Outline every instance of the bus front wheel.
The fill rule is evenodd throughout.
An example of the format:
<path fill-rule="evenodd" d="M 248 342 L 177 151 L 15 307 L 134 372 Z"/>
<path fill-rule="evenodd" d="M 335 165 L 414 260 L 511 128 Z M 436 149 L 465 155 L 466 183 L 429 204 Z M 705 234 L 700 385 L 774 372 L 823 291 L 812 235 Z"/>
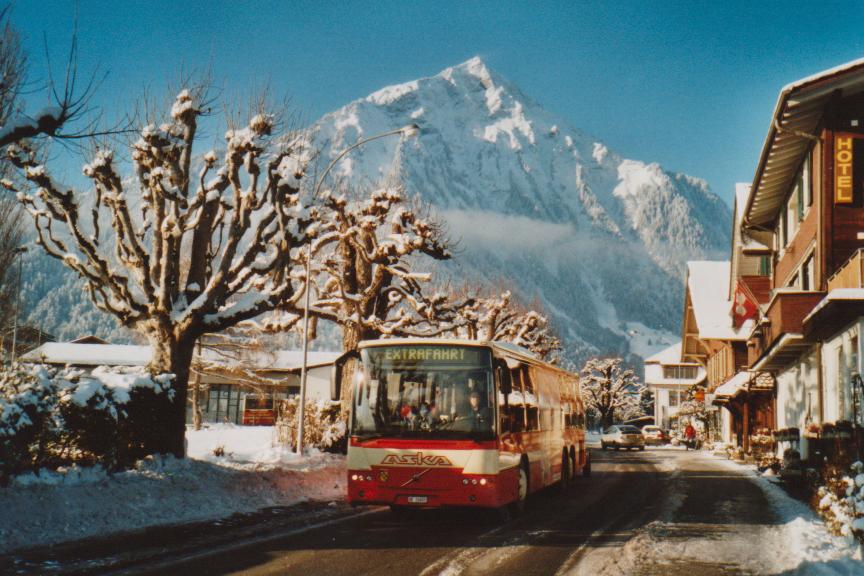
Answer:
<path fill-rule="evenodd" d="M 524 512 L 526 508 L 530 479 L 527 461 L 523 461 L 519 468 L 519 473 L 517 499 L 514 507 L 517 514 L 520 514 Z"/>
<path fill-rule="evenodd" d="M 566 493 L 568 490 L 570 482 L 571 475 L 570 471 L 571 467 L 566 447 L 562 453 L 560 488 L 562 493 Z"/>

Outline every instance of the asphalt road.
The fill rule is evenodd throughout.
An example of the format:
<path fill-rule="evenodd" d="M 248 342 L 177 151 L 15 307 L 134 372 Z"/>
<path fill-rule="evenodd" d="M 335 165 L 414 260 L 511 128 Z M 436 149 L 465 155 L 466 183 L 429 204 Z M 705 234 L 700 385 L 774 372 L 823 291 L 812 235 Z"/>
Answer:
<path fill-rule="evenodd" d="M 570 562 L 576 563 L 582 547 L 601 544 L 593 542 L 596 531 L 623 530 L 651 514 L 656 508 L 651 495 L 661 489 L 662 479 L 655 466 L 653 453 L 620 452 L 606 455 L 601 452 L 595 456 L 594 477 L 578 481 L 564 496 L 554 488 L 533 497 L 527 514 L 501 526 L 491 513 L 438 511 L 418 514 L 407 521 L 397 520 L 388 511 L 363 517 L 266 545 L 203 559 L 174 567 L 166 573 L 180 574 L 201 573 L 219 574 L 242 573 L 253 575 L 286 574 L 333 576 L 356 576 L 370 574 L 484 574 L 496 571 L 527 576 L 553 574 L 562 566 Z"/>
<path fill-rule="evenodd" d="M 331 576 L 442 574 L 449 576 L 483 574 L 553 575 L 558 574 L 679 574 L 683 575 L 742 574 L 733 559 L 717 563 L 641 563 L 624 546 L 658 519 L 673 520 L 681 532 L 669 534 L 669 538 L 711 537 L 711 531 L 735 530 L 735 526 L 773 524 L 774 518 L 761 490 L 742 475 L 720 469 L 711 459 L 680 451 L 648 449 L 644 452 L 593 450 L 593 477 L 578 479 L 566 493 L 554 487 L 532 496 L 525 514 L 503 524 L 493 514 L 474 511 L 424 511 L 407 520 L 395 518 L 386 508 L 351 509 L 346 506 L 309 505 L 305 515 L 296 511 L 269 511 L 225 522 L 185 528 L 183 532 L 157 531 L 122 541 L 96 544 L 88 557 L 78 547 L 46 559 L 18 559 L 17 568 L 40 567 L 39 573 L 168 574 L 221 574 Z M 105 556 L 107 549 L 127 551 Z"/>

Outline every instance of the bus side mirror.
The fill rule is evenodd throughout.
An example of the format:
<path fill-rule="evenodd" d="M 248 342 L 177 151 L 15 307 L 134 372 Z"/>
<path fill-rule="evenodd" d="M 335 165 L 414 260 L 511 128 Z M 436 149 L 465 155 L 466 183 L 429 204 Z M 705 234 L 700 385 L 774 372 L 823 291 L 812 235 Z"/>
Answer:
<path fill-rule="evenodd" d="M 348 360 L 353 359 L 360 360 L 360 353 L 356 350 L 351 350 L 338 357 L 334 362 L 331 368 L 330 391 L 332 401 L 339 401 L 341 398 L 341 392 L 343 369 Z"/>
<path fill-rule="evenodd" d="M 499 376 L 499 390 L 506 398 L 512 391 L 512 384 L 510 376 L 510 372 L 505 362 L 498 360 L 496 363 L 496 370 Z"/>

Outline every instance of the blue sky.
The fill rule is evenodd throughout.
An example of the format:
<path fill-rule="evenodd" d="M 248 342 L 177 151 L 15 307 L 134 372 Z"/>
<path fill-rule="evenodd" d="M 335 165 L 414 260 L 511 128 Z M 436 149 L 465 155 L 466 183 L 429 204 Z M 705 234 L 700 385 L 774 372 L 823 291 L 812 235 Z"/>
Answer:
<path fill-rule="evenodd" d="M 228 97 L 240 97 L 266 86 L 277 96 L 289 96 L 296 111 L 309 120 L 382 87 L 433 74 L 476 55 L 544 106 L 628 158 L 661 163 L 665 168 L 705 178 L 716 192 L 731 204 L 734 182 L 751 180 L 779 89 L 786 83 L 864 55 L 864 3 L 804 2 L 407 2 L 190 2 L 132 1 L 100 2 L 81 0 L 77 4 L 81 68 L 86 72 L 98 69 L 108 73 L 94 102 L 110 116 L 123 112 L 144 89 L 158 96 L 185 71 L 210 69 Z M 47 38 L 54 67 L 59 68 L 69 43 L 77 3 L 46 0 L 16 3 L 11 18 L 24 37 L 34 79 L 46 78 L 43 38 Z M 38 92 L 29 97 L 40 105 Z"/>

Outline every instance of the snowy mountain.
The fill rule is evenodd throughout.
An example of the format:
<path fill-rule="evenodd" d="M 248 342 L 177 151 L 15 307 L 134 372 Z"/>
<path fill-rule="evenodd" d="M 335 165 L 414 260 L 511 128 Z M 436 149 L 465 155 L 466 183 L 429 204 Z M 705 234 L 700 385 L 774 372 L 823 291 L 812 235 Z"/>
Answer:
<path fill-rule="evenodd" d="M 513 288 L 526 302 L 539 301 L 571 349 L 580 357 L 590 353 L 634 353 L 644 357 L 672 343 L 678 332 L 685 260 L 717 257 L 728 249 L 731 220 L 730 210 L 700 179 L 664 171 L 660 166 L 626 159 L 549 112 L 488 68 L 481 59 L 474 58 L 437 75 L 383 89 L 324 116 L 312 126 L 314 143 L 320 150 L 323 164 L 357 140 L 416 122 L 421 131 L 417 139 L 386 138 L 357 149 L 336 166 L 336 175 L 358 186 L 380 181 L 398 168 L 409 192 L 419 195 L 448 225 L 451 238 L 458 241 L 457 257 L 438 271 L 456 284 L 468 280 Z M 80 285 L 60 270 L 60 264 L 29 257 L 28 307 L 30 320 L 65 338 L 91 331 L 117 339 L 113 321 L 92 310 Z"/>
<path fill-rule="evenodd" d="M 455 278 L 512 285 L 527 302 L 538 298 L 577 355 L 589 353 L 635 353 L 643 357 L 674 341 L 678 332 L 685 261 L 717 257 L 728 249 L 732 213 L 703 180 L 662 170 L 661 166 L 626 159 L 547 111 L 489 68 L 477 57 L 434 76 L 385 88 L 321 118 L 315 125 L 316 141 L 327 160 L 358 139 L 416 122 L 421 131 L 415 140 L 384 139 L 357 149 L 336 167 L 337 174 L 354 183 L 377 182 L 399 167 L 409 192 L 417 193 L 448 223 L 451 236 L 459 241 L 460 255 L 444 269 Z"/>

